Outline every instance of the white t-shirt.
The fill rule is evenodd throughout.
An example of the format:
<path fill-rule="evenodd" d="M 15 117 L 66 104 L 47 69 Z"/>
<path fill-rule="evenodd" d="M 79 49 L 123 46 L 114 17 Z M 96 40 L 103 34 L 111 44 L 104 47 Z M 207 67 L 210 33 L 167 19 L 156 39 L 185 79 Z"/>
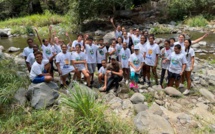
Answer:
<path fill-rule="evenodd" d="M 161 61 L 161 67 L 164 69 L 168 69 L 170 64 L 170 61 L 168 61 L 165 63 L 163 63 L 163 60 L 168 58 L 169 56 L 173 51 L 170 47 L 167 51 L 166 48 L 163 48 L 161 51 L 162 60 Z"/>
<path fill-rule="evenodd" d="M 39 64 L 35 61 L 32 66 L 31 68 L 30 75 L 30 79 L 32 80 L 36 79 L 34 78 L 41 74 L 43 74 L 44 68 L 44 66 L 50 61 L 46 60 L 43 60 L 41 64 Z"/>
<path fill-rule="evenodd" d="M 120 43 L 116 44 L 117 53 L 116 51 L 116 53 L 118 57 L 122 48 L 122 44 L 118 44 Z"/>
<path fill-rule="evenodd" d="M 129 48 L 126 48 L 126 50 L 123 48 L 122 48 L 119 55 L 120 55 L 120 59 L 122 66 L 122 68 L 128 68 L 129 67 L 128 63 L 128 59 L 130 58 L 131 53 Z"/>
<path fill-rule="evenodd" d="M 81 46 L 81 51 L 83 48 L 83 40 L 80 42 L 77 41 L 79 40 L 74 40 L 72 44 L 72 47 L 75 48 L 77 44 L 80 44 Z"/>
<path fill-rule="evenodd" d="M 86 44 L 86 59 L 87 63 L 96 63 L 97 58 L 96 57 L 96 53 L 99 48 L 100 47 L 94 44 L 91 45 L 91 46 L 88 44 Z"/>
<path fill-rule="evenodd" d="M 72 60 L 75 61 L 82 61 L 86 60 L 86 54 L 84 52 L 76 53 L 78 52 L 73 52 L 72 55 Z M 85 65 L 83 64 L 75 64 L 76 67 L 80 69 L 85 67 Z"/>
<path fill-rule="evenodd" d="M 31 53 L 33 53 L 33 48 L 25 47 L 23 51 L 23 54 L 21 54 L 25 57 L 29 57 L 27 56 Z"/>
<path fill-rule="evenodd" d="M 115 33 L 115 37 L 117 38 L 122 36 L 122 31 L 120 31 L 116 30 Z"/>
<path fill-rule="evenodd" d="M 43 45 L 42 44 L 43 56 L 44 59 L 49 59 L 53 56 L 53 52 L 55 52 L 55 50 L 52 45 L 48 44 L 47 46 Z"/>
<path fill-rule="evenodd" d="M 147 43 L 141 44 L 141 42 L 137 44 L 139 46 L 140 50 L 139 51 L 142 56 L 144 55 L 144 53 L 146 50 L 145 51 Z"/>
<path fill-rule="evenodd" d="M 98 49 L 97 52 L 97 63 L 102 63 L 100 62 L 106 58 L 107 48 L 105 47 L 101 49 Z"/>
<path fill-rule="evenodd" d="M 103 67 L 103 66 L 99 69 L 98 73 L 99 71 L 99 74 L 103 74 L 103 76 L 106 72 L 106 68 Z"/>
<path fill-rule="evenodd" d="M 71 65 L 72 56 L 70 52 L 65 52 L 67 53 L 59 52 L 61 53 L 57 54 L 56 59 L 56 63 L 60 63 L 60 68 L 62 69 L 66 69 L 70 67 Z"/>
<path fill-rule="evenodd" d="M 160 54 L 160 49 L 158 45 L 156 44 L 152 44 L 154 45 L 147 44 L 146 47 L 145 51 L 146 55 L 145 60 L 146 65 L 153 66 L 155 66 L 156 58 L 157 55 Z"/>
<path fill-rule="evenodd" d="M 34 53 L 30 53 L 27 57 L 26 62 L 30 63 L 30 66 L 32 66 L 35 61 L 35 58 Z"/>
<path fill-rule="evenodd" d="M 62 52 L 61 47 L 62 46 L 56 44 L 54 45 L 55 51 L 57 54 L 61 52 Z"/>
<path fill-rule="evenodd" d="M 134 53 L 130 56 L 129 61 L 129 62 L 133 63 L 133 64 L 136 68 L 140 67 L 141 63 L 142 63 L 144 62 L 144 58 L 140 55 L 141 54 L 137 55 Z M 131 71 L 135 72 L 135 69 L 131 66 L 130 67 L 130 71 Z M 138 73 L 139 74 L 141 70 L 138 72 L 135 73 Z"/>
<path fill-rule="evenodd" d="M 184 42 L 180 43 L 181 42 L 176 42 L 175 41 L 174 46 L 178 44 L 181 45 L 181 49 L 184 49 L 185 47 Z"/>
<path fill-rule="evenodd" d="M 131 34 L 130 32 L 128 33 L 127 34 L 128 37 L 131 37 L 135 34 Z"/>
<path fill-rule="evenodd" d="M 109 53 L 113 51 L 114 49 L 111 45 L 108 49 L 108 51 Z M 115 51 L 112 55 L 118 56 L 117 55 L 117 51 Z M 115 49 L 117 50 L 116 46 Z"/>
<path fill-rule="evenodd" d="M 127 48 L 129 46 L 130 38 L 128 36 L 126 40 L 123 36 L 123 43 L 126 42 L 127 44 Z"/>
<path fill-rule="evenodd" d="M 142 35 L 136 36 L 137 35 L 132 35 L 132 40 L 134 45 L 136 45 L 140 42 L 141 36 Z"/>
<path fill-rule="evenodd" d="M 187 62 L 187 61 L 184 54 L 182 53 L 177 54 L 174 52 L 172 52 L 167 59 L 171 61 L 170 62 L 169 71 L 173 73 L 179 74 L 181 73 L 183 64 L 186 64 Z"/>
<path fill-rule="evenodd" d="M 192 63 L 191 59 L 193 59 L 191 58 L 195 56 L 195 51 L 191 48 L 190 47 L 189 52 L 185 52 L 185 50 L 183 50 L 183 52 L 186 58 L 187 62 L 187 67 L 191 67 Z M 187 55 L 188 53 L 188 57 Z"/>

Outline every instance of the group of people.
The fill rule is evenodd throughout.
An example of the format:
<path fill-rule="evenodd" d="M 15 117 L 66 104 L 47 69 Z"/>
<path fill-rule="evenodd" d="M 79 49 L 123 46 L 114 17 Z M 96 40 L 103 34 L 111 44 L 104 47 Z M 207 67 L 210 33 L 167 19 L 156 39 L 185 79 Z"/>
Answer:
<path fill-rule="evenodd" d="M 114 25 L 115 37 L 112 41 L 110 46 L 106 42 L 105 44 L 103 39 L 95 40 L 87 34 L 85 35 L 79 34 L 76 40 L 71 41 L 67 32 L 66 35 L 70 42 L 67 44 L 61 39 L 57 37 L 55 32 L 52 32 L 52 27 L 49 27 L 49 39 L 41 39 L 36 29 L 35 30 L 43 52 L 39 51 L 39 46 L 33 42 L 31 38 L 27 39 L 28 47 L 24 48 L 23 55 L 25 58 L 27 67 L 30 73 L 30 80 L 34 83 L 48 82 L 53 80 L 54 76 L 54 71 L 58 71 L 61 79 L 61 86 L 67 86 L 70 81 L 68 78 L 72 71 L 74 74 L 72 80 L 82 81 L 81 72 L 88 87 L 92 87 L 94 80 L 94 74 L 97 67 L 98 73 L 98 80 L 101 93 L 102 92 L 108 92 L 115 85 L 115 92 L 120 92 L 119 83 L 123 80 L 127 85 L 129 84 L 130 88 L 137 92 L 138 92 L 138 84 L 140 80 L 142 76 L 142 84 L 146 83 L 151 87 L 151 74 L 154 76 L 155 84 L 161 86 L 159 87 L 164 88 L 165 73 L 166 74 L 167 86 L 175 86 L 177 88 L 187 80 L 187 88 L 184 92 L 185 95 L 189 94 L 191 87 L 191 73 L 194 68 L 194 61 L 195 53 L 191 45 L 200 41 L 208 35 L 206 34 L 198 39 L 193 41 L 186 39 L 184 34 L 180 34 L 177 43 L 173 37 L 164 41 L 164 47 L 159 46 L 160 42 L 156 42 L 154 35 L 150 34 L 146 31 L 141 31 L 138 29 L 130 29 L 128 33 L 125 28 L 126 27 L 116 26 L 111 18 L 111 23 Z M 158 80 L 157 67 L 160 62 L 162 70 L 159 83 Z"/>

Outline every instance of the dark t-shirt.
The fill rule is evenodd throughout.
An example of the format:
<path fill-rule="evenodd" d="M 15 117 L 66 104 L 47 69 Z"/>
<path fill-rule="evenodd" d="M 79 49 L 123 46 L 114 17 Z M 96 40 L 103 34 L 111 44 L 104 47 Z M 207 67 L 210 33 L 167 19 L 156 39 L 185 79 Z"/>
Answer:
<path fill-rule="evenodd" d="M 119 72 L 120 69 L 122 69 L 121 63 L 120 65 L 119 62 L 115 62 L 117 63 L 115 65 L 111 64 L 111 63 L 107 65 L 107 70 L 110 70 L 115 72 Z"/>

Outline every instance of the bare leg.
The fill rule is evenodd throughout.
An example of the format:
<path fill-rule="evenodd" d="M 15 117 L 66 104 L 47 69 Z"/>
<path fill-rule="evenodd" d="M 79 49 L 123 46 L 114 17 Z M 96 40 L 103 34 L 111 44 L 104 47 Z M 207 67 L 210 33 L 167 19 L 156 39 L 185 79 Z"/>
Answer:
<path fill-rule="evenodd" d="M 173 87 L 173 86 L 175 79 L 174 78 L 170 78 L 168 84 L 168 86 Z"/>
<path fill-rule="evenodd" d="M 185 71 L 185 74 L 187 82 L 187 89 L 190 90 L 191 88 L 191 71 Z"/>
<path fill-rule="evenodd" d="M 156 84 L 157 86 L 158 84 L 158 78 L 156 69 L 158 68 L 152 67 L 152 73 L 153 73 Z"/>
<path fill-rule="evenodd" d="M 150 81 L 150 66 L 146 65 L 146 76 L 148 80 L 149 83 Z"/>
<path fill-rule="evenodd" d="M 82 72 L 84 75 L 87 81 L 87 85 L 90 86 L 91 85 L 90 82 L 90 77 L 89 72 L 88 74 L 86 70 L 82 70 Z"/>

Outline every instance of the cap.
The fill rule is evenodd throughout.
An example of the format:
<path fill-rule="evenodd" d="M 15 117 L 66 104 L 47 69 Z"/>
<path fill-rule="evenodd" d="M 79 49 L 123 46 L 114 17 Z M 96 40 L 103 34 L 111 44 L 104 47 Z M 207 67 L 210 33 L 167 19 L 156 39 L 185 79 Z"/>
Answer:
<path fill-rule="evenodd" d="M 112 54 L 111 59 L 115 59 L 115 61 L 117 57 L 114 55 L 113 56 Z"/>
<path fill-rule="evenodd" d="M 139 46 L 137 45 L 135 45 L 134 48 L 134 50 L 139 50 Z"/>

